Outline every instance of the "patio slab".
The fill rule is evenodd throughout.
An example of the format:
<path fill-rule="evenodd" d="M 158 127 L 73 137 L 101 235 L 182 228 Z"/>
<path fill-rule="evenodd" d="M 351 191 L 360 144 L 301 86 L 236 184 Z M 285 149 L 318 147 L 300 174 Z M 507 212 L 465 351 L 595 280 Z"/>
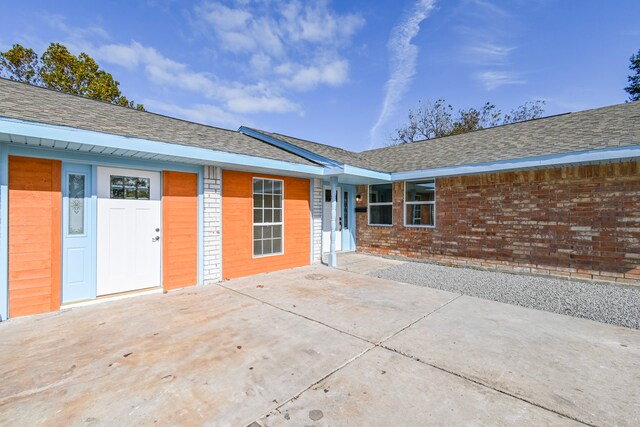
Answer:
<path fill-rule="evenodd" d="M 377 342 L 388 337 L 402 328 L 455 299 L 459 295 L 439 290 L 428 289 L 325 267 L 321 265 L 287 270 L 286 274 L 282 272 L 262 274 L 223 283 L 225 287 L 269 303 L 280 308 L 306 317 L 372 342 Z"/>
<path fill-rule="evenodd" d="M 636 330 L 519 307 L 501 303 L 463 296 L 385 342 L 383 346 L 449 371 L 590 424 L 601 425 L 640 425 L 640 333 Z"/>
<path fill-rule="evenodd" d="M 390 351 L 377 347 L 312 388 L 297 399 L 289 402 L 258 422 L 265 426 L 292 426 L 311 425 L 324 426 L 347 425 L 414 426 L 439 425 L 483 425 L 500 426 L 523 425 L 581 425 L 567 418 L 415 361 Z"/>
<path fill-rule="evenodd" d="M 365 342 L 218 287 L 209 287 L 163 295 L 147 296 L 79 308 L 50 315 L 19 318 L 0 325 L 3 349 L 0 356 L 0 425 L 200 425 L 214 422 L 218 425 L 246 425 L 319 379 L 371 346 Z"/>
<path fill-rule="evenodd" d="M 0 425 L 263 425 L 267 424 L 312 425 L 552 424 L 639 425 L 640 366 L 640 331 L 511 306 L 319 266 L 313 266 L 235 280 L 212 286 L 138 297 L 11 320 L 0 324 Z"/>

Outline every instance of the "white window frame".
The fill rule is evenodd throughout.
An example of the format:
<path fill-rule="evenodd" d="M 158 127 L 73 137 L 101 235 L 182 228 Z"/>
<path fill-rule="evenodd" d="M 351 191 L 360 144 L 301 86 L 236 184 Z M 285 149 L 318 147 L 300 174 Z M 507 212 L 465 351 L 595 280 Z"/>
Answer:
<path fill-rule="evenodd" d="M 368 226 L 381 227 L 393 227 L 393 183 L 389 183 L 391 184 L 392 198 L 392 202 L 380 202 L 370 203 L 371 195 L 371 187 L 377 185 L 382 185 L 380 184 L 369 184 L 367 191 L 367 222 Z M 391 224 L 375 224 L 371 223 L 371 206 L 392 206 L 391 219 Z M 389 184 L 387 183 L 381 183 L 384 184 Z"/>
<path fill-rule="evenodd" d="M 404 226 L 410 228 L 436 228 L 436 222 L 437 218 L 436 211 L 437 183 L 435 178 L 427 178 L 416 180 L 404 181 L 403 186 L 403 206 Z M 406 186 L 407 183 L 420 183 L 423 182 L 433 182 L 434 186 L 434 201 L 407 201 Z M 407 205 L 415 206 L 426 205 L 433 205 L 433 225 L 419 224 L 407 224 Z"/>
<path fill-rule="evenodd" d="M 253 176 L 251 182 L 251 192 L 252 208 L 251 212 L 252 226 L 251 225 L 252 235 L 251 246 L 252 258 L 259 258 L 284 255 L 285 251 L 285 228 L 284 224 L 285 212 L 284 206 L 285 196 L 285 191 L 284 180 L 275 178 L 258 176 Z M 262 180 L 279 181 L 281 184 L 282 193 L 281 200 L 281 207 L 282 213 L 280 222 L 260 223 L 254 223 L 254 211 L 255 207 L 254 198 L 254 179 Z M 280 225 L 282 230 L 281 235 L 282 242 L 281 243 L 281 252 L 267 254 L 255 255 L 254 251 L 255 227 L 256 225 L 261 226 L 276 225 Z"/>

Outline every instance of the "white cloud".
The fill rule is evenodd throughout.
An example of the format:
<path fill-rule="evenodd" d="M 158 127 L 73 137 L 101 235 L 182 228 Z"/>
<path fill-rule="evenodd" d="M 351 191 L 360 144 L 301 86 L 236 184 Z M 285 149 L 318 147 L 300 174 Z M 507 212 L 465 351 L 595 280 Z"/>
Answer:
<path fill-rule="evenodd" d="M 231 113 L 257 113 L 261 112 L 280 113 L 298 110 L 297 104 L 276 93 L 264 84 L 245 84 L 237 82 L 228 82 L 222 81 L 210 73 L 191 71 L 187 65 L 167 58 L 154 49 L 134 41 L 127 45 L 119 44 L 104 45 L 93 49 L 92 54 L 97 58 L 105 62 L 119 65 L 129 68 L 142 67 L 151 81 L 164 87 L 174 87 L 193 93 L 200 94 L 209 99 L 220 101 Z"/>
<path fill-rule="evenodd" d="M 236 2 L 234 6 L 228 6 L 217 1 L 206 2 L 195 8 L 195 22 L 198 28 L 214 38 L 215 42 L 223 49 L 240 55 L 245 54 L 253 70 L 259 72 L 263 79 L 270 74 L 273 78 L 271 82 L 290 89 L 305 91 L 321 85 L 337 86 L 348 81 L 349 61 L 341 55 L 341 49 L 349 44 L 352 36 L 364 25 L 364 19 L 358 14 L 339 14 L 330 9 L 326 0 L 307 4 L 297 1 L 276 0 L 265 4 L 258 2 Z M 282 81 L 283 75 L 288 80 Z"/>
<path fill-rule="evenodd" d="M 522 84 L 526 82 L 523 80 L 513 72 L 505 71 L 485 71 L 479 73 L 475 76 L 483 85 L 485 89 L 490 91 L 505 85 Z"/>
<path fill-rule="evenodd" d="M 505 46 L 499 43 L 486 41 L 487 42 L 476 42 L 469 45 L 468 46 L 465 51 L 465 59 L 482 64 L 501 64 L 506 63 L 511 52 L 516 49 L 513 47 Z"/>
<path fill-rule="evenodd" d="M 391 74 L 385 86 L 385 96 L 380 114 L 374 125 L 370 130 L 371 148 L 375 145 L 378 128 L 386 121 L 406 92 L 416 71 L 416 65 L 418 49 L 411 41 L 417 36 L 420 30 L 420 24 L 425 20 L 435 4 L 435 0 L 420 0 L 415 3 L 408 17 L 395 27 L 390 38 L 388 45 L 391 56 Z"/>
<path fill-rule="evenodd" d="M 327 62 L 300 68 L 294 72 L 290 79 L 286 81 L 287 85 L 301 91 L 310 89 L 320 84 L 327 84 L 333 86 L 337 86 L 343 84 L 348 78 L 349 62 L 343 59 L 339 59 Z"/>

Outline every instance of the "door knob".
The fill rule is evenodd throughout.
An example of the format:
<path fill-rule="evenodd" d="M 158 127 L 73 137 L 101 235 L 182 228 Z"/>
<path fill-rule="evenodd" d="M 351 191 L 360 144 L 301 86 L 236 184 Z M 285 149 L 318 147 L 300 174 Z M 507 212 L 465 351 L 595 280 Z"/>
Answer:
<path fill-rule="evenodd" d="M 155 231 L 158 232 L 160 231 L 160 228 L 156 228 Z"/>

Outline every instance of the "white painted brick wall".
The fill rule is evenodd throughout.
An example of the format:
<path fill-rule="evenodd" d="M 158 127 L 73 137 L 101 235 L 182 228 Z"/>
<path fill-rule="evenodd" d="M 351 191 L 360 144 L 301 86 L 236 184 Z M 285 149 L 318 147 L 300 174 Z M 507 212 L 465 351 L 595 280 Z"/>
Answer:
<path fill-rule="evenodd" d="M 221 240 L 222 226 L 222 205 L 221 188 L 222 172 L 219 167 L 211 166 L 204 167 L 204 195 L 203 199 L 204 207 L 204 240 L 204 285 L 215 283 L 222 280 L 222 244 Z"/>
<path fill-rule="evenodd" d="M 311 209 L 312 215 L 312 231 L 313 251 L 312 264 L 321 263 L 322 227 L 322 215 L 323 191 L 322 181 L 318 178 L 312 179 L 313 185 L 313 198 L 312 196 L 313 204 Z"/>

